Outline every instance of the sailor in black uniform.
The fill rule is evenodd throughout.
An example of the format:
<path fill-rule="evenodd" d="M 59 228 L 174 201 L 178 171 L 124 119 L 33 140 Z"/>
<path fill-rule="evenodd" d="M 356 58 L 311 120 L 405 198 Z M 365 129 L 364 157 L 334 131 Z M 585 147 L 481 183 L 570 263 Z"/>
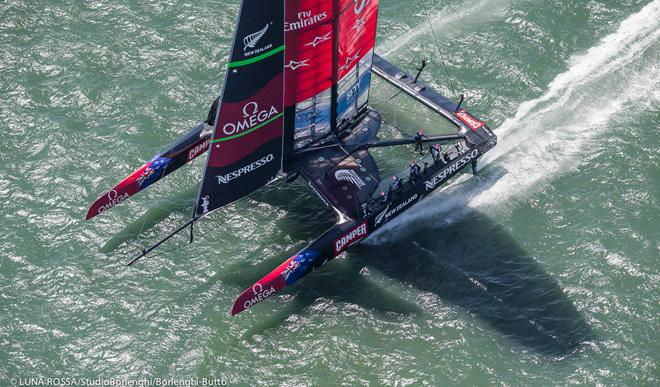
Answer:
<path fill-rule="evenodd" d="M 409 173 L 411 183 L 415 184 L 415 181 L 419 176 L 421 172 L 421 168 L 414 160 L 409 163 L 410 167 L 410 175 Z"/>
<path fill-rule="evenodd" d="M 403 188 L 401 180 L 396 175 L 392 177 L 392 183 L 390 187 L 390 190 L 396 194 L 396 193 L 400 192 Z"/>
<path fill-rule="evenodd" d="M 461 143 L 460 142 L 456 142 L 454 145 L 459 155 L 462 153 L 462 148 L 463 148 Z"/>
<path fill-rule="evenodd" d="M 428 138 L 428 137 L 424 135 L 424 129 L 420 128 L 416 134 L 414 138 L 415 142 L 415 152 L 419 151 L 420 155 L 424 155 L 423 149 L 423 145 L 422 141 L 424 138 Z"/>
<path fill-rule="evenodd" d="M 380 201 L 382 204 L 386 204 L 388 202 L 389 198 L 387 193 L 383 191 L 381 191 L 380 194 Z"/>

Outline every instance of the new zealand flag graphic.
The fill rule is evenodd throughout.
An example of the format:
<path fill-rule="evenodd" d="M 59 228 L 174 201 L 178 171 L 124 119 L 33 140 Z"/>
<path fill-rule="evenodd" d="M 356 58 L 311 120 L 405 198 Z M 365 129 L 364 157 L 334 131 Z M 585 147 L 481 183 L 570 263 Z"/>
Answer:
<path fill-rule="evenodd" d="M 158 157 L 151 161 L 143 171 L 141 175 L 137 179 L 138 184 L 141 190 L 149 186 L 160 179 L 164 174 L 168 166 L 172 160 L 168 158 L 162 157 Z"/>
<path fill-rule="evenodd" d="M 282 273 L 281 273 L 287 284 L 290 284 L 296 281 L 307 273 L 311 268 L 320 254 L 315 251 L 304 251 L 296 256 L 289 264 Z"/>

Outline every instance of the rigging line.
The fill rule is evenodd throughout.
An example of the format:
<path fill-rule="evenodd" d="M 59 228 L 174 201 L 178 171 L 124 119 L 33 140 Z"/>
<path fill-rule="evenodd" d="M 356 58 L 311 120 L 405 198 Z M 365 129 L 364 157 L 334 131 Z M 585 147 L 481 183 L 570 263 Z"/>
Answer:
<path fill-rule="evenodd" d="M 400 90 L 397 92 L 388 99 L 377 104 L 372 107 L 377 108 L 387 103 L 388 103 L 403 93 L 403 90 Z"/>
<path fill-rule="evenodd" d="M 441 59 L 443 55 L 436 35 L 435 33 L 430 15 L 427 15 L 427 17 L 430 27 L 433 36 L 436 44 L 436 48 L 440 57 L 440 61 L 446 73 L 447 78 L 450 84 L 453 93 L 456 94 L 456 90 L 449 72 L 445 62 Z"/>

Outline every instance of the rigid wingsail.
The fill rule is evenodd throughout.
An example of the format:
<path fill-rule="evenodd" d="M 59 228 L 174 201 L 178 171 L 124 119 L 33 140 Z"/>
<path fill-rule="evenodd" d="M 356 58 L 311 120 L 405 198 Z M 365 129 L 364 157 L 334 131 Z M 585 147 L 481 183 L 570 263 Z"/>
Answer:
<path fill-rule="evenodd" d="M 204 153 L 207 159 L 193 215 L 190 221 L 133 260 L 132 264 L 184 228 L 278 179 L 289 181 L 299 176 L 305 179 L 322 200 L 339 214 L 337 223 L 303 250 L 291 257 L 239 295 L 230 312 L 235 315 L 276 293 L 343 253 L 416 204 L 466 168 L 476 169 L 477 160 L 496 145 L 498 139 L 485 123 L 460 106 L 419 81 L 419 73 L 413 77 L 374 53 L 378 8 L 378 0 L 242 0 L 222 94 L 212 108 L 208 118 L 186 136 L 97 200 L 88 211 L 88 219 L 119 203 Z M 381 115 L 368 104 L 372 75 L 377 75 L 431 110 L 456 128 L 455 134 L 384 141 L 377 139 L 382 122 Z M 422 143 L 443 144 L 423 160 L 395 176 L 382 177 L 377 163 L 369 149 Z"/>

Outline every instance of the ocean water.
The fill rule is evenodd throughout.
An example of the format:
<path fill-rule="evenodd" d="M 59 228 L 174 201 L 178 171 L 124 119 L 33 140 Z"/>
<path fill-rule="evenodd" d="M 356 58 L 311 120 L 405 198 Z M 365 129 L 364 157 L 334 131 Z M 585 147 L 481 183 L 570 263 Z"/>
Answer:
<path fill-rule="evenodd" d="M 267 188 L 201 222 L 194 245 L 181 236 L 133 268 L 124 266 L 135 253 L 189 218 L 201 171 L 201 159 L 94 220 L 83 222 L 87 204 L 201 119 L 220 90 L 239 1 L 5 1 L 0 4 L 0 210 L 0 385 L 28 385 L 31 378 L 73 378 L 138 380 L 157 377 L 200 381 L 211 377 L 232 385 L 659 385 L 660 338 L 660 1 L 381 0 L 377 52 L 412 73 L 423 58 L 429 62 L 422 79 L 452 99 L 465 94 L 467 108 L 490 124 L 501 141 L 481 164 L 478 177 L 460 176 L 445 189 L 429 197 L 348 254 L 302 280 L 287 291 L 234 318 L 228 315 L 233 300 L 241 291 L 332 225 L 333 215 L 302 182 Z M 403 95 L 387 101 L 396 91 L 376 79 L 371 96 L 388 123 L 382 133 L 395 136 L 424 126 L 437 133 L 447 128 Z M 375 152 L 389 170 L 409 161 L 411 149 Z"/>

